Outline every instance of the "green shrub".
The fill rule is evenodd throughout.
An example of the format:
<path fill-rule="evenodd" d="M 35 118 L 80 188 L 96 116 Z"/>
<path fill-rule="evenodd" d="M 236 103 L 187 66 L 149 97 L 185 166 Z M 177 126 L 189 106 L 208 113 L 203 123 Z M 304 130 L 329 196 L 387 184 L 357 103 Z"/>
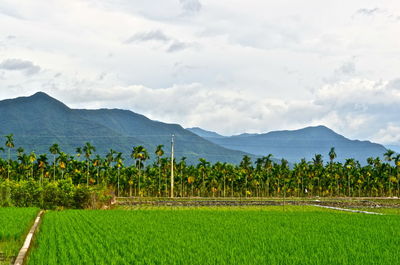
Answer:
<path fill-rule="evenodd" d="M 4 182 L 0 182 L 0 206 L 4 207 L 11 206 L 12 206 L 11 195 L 11 184 L 9 180 L 5 180 Z"/>
<path fill-rule="evenodd" d="M 67 179 L 61 180 L 58 182 L 59 186 L 59 194 L 61 203 L 62 204 L 57 206 L 62 206 L 68 208 L 73 208 L 75 203 L 74 198 L 75 191 L 76 189 L 71 179 L 69 178 Z"/>
<path fill-rule="evenodd" d="M 43 188 L 42 197 L 42 203 L 41 208 L 48 209 L 53 209 L 57 206 L 61 206 L 62 202 L 60 196 L 60 190 L 57 182 L 46 182 Z"/>
<path fill-rule="evenodd" d="M 5 180 L 7 181 L 0 182 L 0 206 L 35 207 L 39 207 L 45 209 L 68 208 L 75 208 L 79 209 L 88 208 L 100 208 L 105 204 L 109 204 L 111 196 L 107 195 L 107 191 L 102 188 L 98 188 L 86 187 L 86 185 L 74 185 L 71 179 L 65 179 L 53 182 L 45 179 L 42 183 L 33 179 L 28 180 L 14 181 Z"/>
<path fill-rule="evenodd" d="M 90 206 L 90 190 L 85 186 L 77 185 L 75 189 L 74 198 L 74 208 L 78 209 L 82 209 L 87 208 Z"/>
<path fill-rule="evenodd" d="M 28 207 L 39 206 L 41 202 L 42 190 L 39 183 L 32 179 L 26 180 L 28 181 L 11 182 L 11 199 L 14 205 L 20 207 Z"/>

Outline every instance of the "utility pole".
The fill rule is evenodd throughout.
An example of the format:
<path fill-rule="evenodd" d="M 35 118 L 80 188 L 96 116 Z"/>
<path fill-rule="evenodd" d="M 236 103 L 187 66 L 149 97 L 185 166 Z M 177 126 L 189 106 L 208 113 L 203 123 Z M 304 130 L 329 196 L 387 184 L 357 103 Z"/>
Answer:
<path fill-rule="evenodd" d="M 171 143 L 171 193 L 170 197 L 173 198 L 174 198 L 174 134 L 172 134 Z"/>

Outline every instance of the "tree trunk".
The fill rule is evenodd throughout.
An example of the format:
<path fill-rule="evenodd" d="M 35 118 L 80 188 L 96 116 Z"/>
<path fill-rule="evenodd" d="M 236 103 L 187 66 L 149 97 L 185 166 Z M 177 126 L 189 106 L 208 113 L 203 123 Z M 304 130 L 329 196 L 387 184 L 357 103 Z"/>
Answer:
<path fill-rule="evenodd" d="M 141 175 L 140 166 L 140 161 L 139 159 L 138 172 L 138 192 L 140 194 L 138 194 L 140 198 L 141 194 L 140 179 Z"/>
<path fill-rule="evenodd" d="M 55 155 L 53 155 L 53 180 L 55 183 L 55 173 L 56 175 L 55 170 L 56 172 L 55 163 Z"/>
<path fill-rule="evenodd" d="M 247 198 L 247 175 L 246 173 L 245 180 L 245 198 Z"/>
<path fill-rule="evenodd" d="M 225 184 L 226 180 L 225 176 L 224 174 L 223 185 L 223 197 L 225 197 L 225 188 L 226 182 Z"/>
<path fill-rule="evenodd" d="M 120 181 L 119 168 L 118 169 L 118 177 L 117 175 L 118 180 L 116 181 L 118 181 L 117 186 L 117 195 L 119 198 L 120 194 Z"/>
<path fill-rule="evenodd" d="M 161 197 L 161 165 L 159 161 L 158 163 L 159 171 L 158 186 L 158 196 Z"/>
<path fill-rule="evenodd" d="M 8 162 L 7 173 L 7 177 L 9 180 L 10 172 L 10 147 L 8 150 Z"/>

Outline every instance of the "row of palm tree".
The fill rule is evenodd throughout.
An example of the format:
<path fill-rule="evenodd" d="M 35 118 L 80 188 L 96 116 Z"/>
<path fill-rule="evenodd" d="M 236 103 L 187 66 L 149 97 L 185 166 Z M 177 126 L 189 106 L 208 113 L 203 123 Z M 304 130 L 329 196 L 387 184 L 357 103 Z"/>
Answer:
<path fill-rule="evenodd" d="M 218 162 L 213 164 L 203 158 L 199 159 L 197 164 L 188 164 L 185 157 L 172 161 L 172 165 L 175 173 L 174 182 L 174 197 L 255 197 L 290 196 L 400 196 L 400 155 L 389 149 L 384 155 L 384 160 L 378 157 L 366 159 L 367 164 L 362 167 L 358 161 L 351 159 L 346 159 L 344 163 L 335 161 L 337 156 L 334 147 L 328 152 L 329 161 L 324 162 L 322 154 L 316 154 L 311 161 L 302 160 L 294 165 L 289 165 L 288 161 L 283 159 L 279 162 L 274 162 L 271 155 L 258 158 L 253 162 L 250 157 L 245 155 L 239 165 Z M 49 181 L 57 181 L 61 179 L 70 178 L 76 184 L 85 184 L 89 186 L 100 185 L 110 187 L 115 190 L 116 196 L 157 196 L 161 197 L 170 196 L 171 159 L 164 156 L 164 145 L 157 146 L 155 153 L 156 159 L 150 162 L 150 156 L 147 150 L 142 146 L 134 146 L 130 155 L 131 160 L 126 161 L 123 154 L 112 149 L 103 157 L 95 153 L 97 149 L 89 143 L 77 148 L 75 155 L 70 155 L 61 151 L 58 144 L 53 144 L 49 149 L 52 158 L 50 163 L 46 153 L 38 155 L 33 152 L 26 154 L 21 147 L 16 150 L 17 159 L 11 159 L 11 151 L 15 148 L 13 139 L 13 135 L 7 135 L 5 145 L 8 155 L 6 159 L 0 158 L 0 180 L 9 179 L 19 181 L 32 178 L 42 183 L 45 178 Z M 5 148 L 0 148 L 5 153 Z"/>

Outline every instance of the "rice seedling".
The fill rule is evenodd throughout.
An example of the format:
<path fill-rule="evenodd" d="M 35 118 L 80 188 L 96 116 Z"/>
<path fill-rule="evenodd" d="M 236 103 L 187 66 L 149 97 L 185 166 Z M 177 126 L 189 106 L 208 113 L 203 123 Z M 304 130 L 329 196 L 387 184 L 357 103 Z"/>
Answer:
<path fill-rule="evenodd" d="M 28 261 L 29 265 L 42 264 L 394 264 L 398 263 L 397 254 L 400 250 L 400 219 L 396 216 L 378 216 L 338 212 L 310 207 L 289 207 L 263 207 L 213 208 L 137 208 L 133 210 L 70 210 L 46 213 L 35 246 Z"/>
<path fill-rule="evenodd" d="M 27 233 L 37 214 L 39 210 L 36 208 L 13 208 L 0 208 L 0 264 L 8 264 L 12 257 L 17 255 L 20 247 L 21 247 Z"/>

